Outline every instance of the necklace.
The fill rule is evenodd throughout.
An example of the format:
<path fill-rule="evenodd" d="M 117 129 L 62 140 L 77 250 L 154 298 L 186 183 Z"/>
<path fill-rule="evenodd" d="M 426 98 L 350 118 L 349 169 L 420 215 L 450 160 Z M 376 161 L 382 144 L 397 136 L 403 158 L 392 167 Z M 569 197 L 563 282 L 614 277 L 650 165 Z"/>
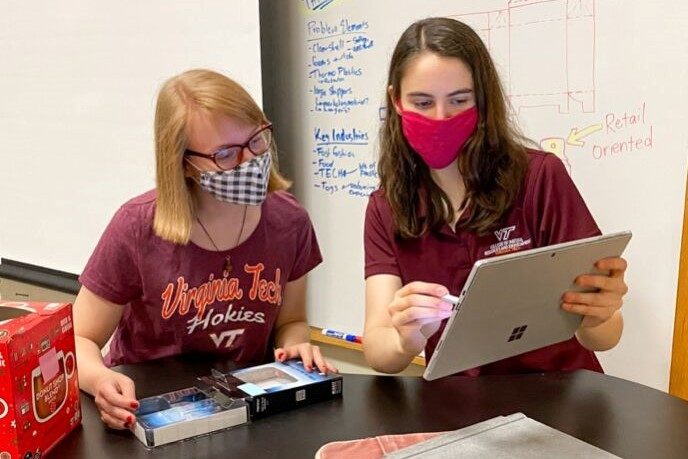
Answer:
<path fill-rule="evenodd" d="M 195 217 L 200 226 L 203 231 L 217 252 L 219 253 L 221 252 L 216 244 L 203 224 L 198 216 Z M 238 246 L 243 232 L 246 219 L 247 211 L 247 206 L 244 206 L 242 221 L 240 230 L 237 237 L 234 247 Z M 231 257 L 228 253 L 225 258 L 224 272 L 228 273 L 232 271 Z"/>

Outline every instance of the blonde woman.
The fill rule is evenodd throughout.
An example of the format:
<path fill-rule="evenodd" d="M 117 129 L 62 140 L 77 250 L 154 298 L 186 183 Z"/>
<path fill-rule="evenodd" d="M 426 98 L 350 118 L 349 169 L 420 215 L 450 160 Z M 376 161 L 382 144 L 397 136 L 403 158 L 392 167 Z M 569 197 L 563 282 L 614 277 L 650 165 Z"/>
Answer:
<path fill-rule="evenodd" d="M 247 92 L 230 78 L 208 70 L 191 70 L 168 80 L 159 93 L 155 116 L 156 188 L 125 203 L 114 215 L 80 277 L 82 287 L 74 304 L 74 321 L 81 388 L 94 396 L 104 422 L 112 428 L 127 428 L 134 422 L 132 411 L 138 407 L 133 381 L 108 367 L 186 353 L 216 353 L 241 364 L 257 364 L 273 359 L 301 358 L 308 370 L 336 371 L 309 342 L 305 305 L 306 274 L 323 260 L 308 214 L 286 190 L 290 184 L 280 175 L 275 164 L 271 124 Z M 109 351 L 103 360 L 100 351 L 112 335 Z"/>

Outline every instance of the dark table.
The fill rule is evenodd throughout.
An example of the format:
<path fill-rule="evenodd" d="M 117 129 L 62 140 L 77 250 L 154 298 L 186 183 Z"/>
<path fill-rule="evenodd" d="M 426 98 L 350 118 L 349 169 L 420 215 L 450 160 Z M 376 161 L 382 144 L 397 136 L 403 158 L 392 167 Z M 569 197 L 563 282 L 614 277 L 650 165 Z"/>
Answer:
<path fill-rule="evenodd" d="M 310 405 L 197 439 L 148 450 L 127 431 L 113 431 L 104 427 L 91 397 L 82 394 L 83 426 L 71 434 L 50 453 L 49 458 L 114 458 L 121 459 L 150 458 L 312 458 L 316 450 L 326 442 L 389 434 L 453 430 L 497 416 L 519 412 L 624 458 L 688 458 L 688 402 L 651 388 L 624 380 L 588 371 L 580 371 L 573 373 L 475 377 L 449 377 L 431 382 L 411 377 L 344 375 L 344 398 Z M 232 365 L 192 358 L 175 358 L 116 368 L 134 379 L 139 398 L 191 386 L 197 376 L 208 374 L 211 366 L 223 371 L 233 369 Z"/>

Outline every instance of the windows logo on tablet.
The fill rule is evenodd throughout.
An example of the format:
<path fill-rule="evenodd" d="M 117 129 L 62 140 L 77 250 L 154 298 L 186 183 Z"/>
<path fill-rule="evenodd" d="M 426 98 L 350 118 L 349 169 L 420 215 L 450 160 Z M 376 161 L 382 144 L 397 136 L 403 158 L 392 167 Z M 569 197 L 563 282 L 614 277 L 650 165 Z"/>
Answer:
<path fill-rule="evenodd" d="M 524 333 L 527 328 L 527 325 L 523 325 L 519 327 L 515 327 L 512 331 L 508 341 L 509 342 L 521 339 Z"/>

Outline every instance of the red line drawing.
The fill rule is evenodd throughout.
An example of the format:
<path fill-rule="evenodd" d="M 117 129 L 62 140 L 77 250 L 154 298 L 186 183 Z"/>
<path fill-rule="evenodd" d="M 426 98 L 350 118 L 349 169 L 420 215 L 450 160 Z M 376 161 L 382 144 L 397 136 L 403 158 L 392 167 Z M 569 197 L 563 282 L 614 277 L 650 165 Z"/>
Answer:
<path fill-rule="evenodd" d="M 467 14 L 448 15 L 471 26 L 483 39 L 498 67 L 508 96 L 514 109 L 518 113 L 524 108 L 553 107 L 560 113 L 591 113 L 595 111 L 595 0 L 508 0 L 504 9 Z M 538 66 L 532 66 L 533 57 L 537 58 Z"/>

